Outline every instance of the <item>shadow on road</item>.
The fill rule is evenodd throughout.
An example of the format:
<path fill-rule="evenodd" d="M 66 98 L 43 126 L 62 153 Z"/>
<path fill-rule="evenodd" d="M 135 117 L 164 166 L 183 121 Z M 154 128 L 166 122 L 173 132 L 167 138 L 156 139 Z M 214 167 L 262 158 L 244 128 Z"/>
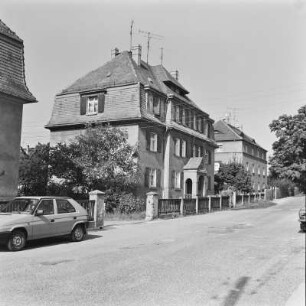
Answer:
<path fill-rule="evenodd" d="M 227 296 L 226 297 L 223 306 L 234 306 L 238 301 L 243 292 L 246 285 L 250 278 L 245 276 L 244 277 L 240 277 L 236 283 L 235 288 L 236 289 L 231 290 Z"/>
<path fill-rule="evenodd" d="M 72 243 L 69 238 L 65 237 L 51 237 L 53 238 L 48 238 L 31 241 L 27 242 L 26 248 L 21 251 L 22 252 L 29 250 L 38 248 L 47 247 L 54 245 L 62 245 Z M 89 240 L 100 238 L 104 236 L 88 233 L 84 241 Z M 3 252 L 9 252 L 6 247 L 7 246 L 1 245 L 0 248 L 0 253 Z"/>

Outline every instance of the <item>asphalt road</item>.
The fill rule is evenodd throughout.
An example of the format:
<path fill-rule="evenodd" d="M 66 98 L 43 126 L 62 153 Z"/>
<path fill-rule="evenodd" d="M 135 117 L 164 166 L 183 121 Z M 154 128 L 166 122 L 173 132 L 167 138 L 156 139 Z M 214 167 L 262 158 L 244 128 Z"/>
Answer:
<path fill-rule="evenodd" d="M 297 220 L 299 208 L 303 206 L 304 198 L 296 197 L 279 200 L 277 205 L 269 208 L 218 212 L 210 214 L 167 220 L 160 220 L 130 224 L 119 223 L 106 226 L 104 231 L 91 232 L 87 240 L 79 243 L 71 243 L 61 239 L 56 239 L 32 243 L 24 251 L 11 253 L 0 247 L 0 305 L 221 305 L 225 306 L 238 305 L 280 305 L 295 306 L 304 305 L 305 267 L 305 234 L 300 232 Z"/>

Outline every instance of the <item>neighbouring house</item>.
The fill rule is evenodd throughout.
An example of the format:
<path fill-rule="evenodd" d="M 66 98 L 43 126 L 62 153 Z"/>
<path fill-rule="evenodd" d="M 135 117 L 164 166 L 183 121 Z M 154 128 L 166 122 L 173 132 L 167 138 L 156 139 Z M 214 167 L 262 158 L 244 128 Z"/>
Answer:
<path fill-rule="evenodd" d="M 247 135 L 240 129 L 223 120 L 220 120 L 214 123 L 215 137 L 217 143 L 219 147 L 215 152 L 215 169 L 217 172 L 220 163 L 226 163 L 236 161 L 243 164 L 248 172 L 251 174 L 252 180 L 252 186 L 255 191 L 261 191 L 267 187 L 267 157 L 266 155 L 267 151 L 263 148 L 252 138 Z"/>
<path fill-rule="evenodd" d="M 191 100 L 187 96 L 188 92 L 179 81 L 177 71 L 170 73 L 162 65 L 152 66 L 141 60 L 141 47 L 137 46 L 130 51 L 119 52 L 116 48 L 111 60 L 99 68 L 89 73 L 56 95 L 51 119 L 45 127 L 50 130 L 50 141 L 51 145 L 61 142 L 68 142 L 84 131 L 85 124 L 90 122 L 101 123 L 109 123 L 114 126 L 124 129 L 128 134 L 128 140 L 131 145 L 138 144 L 139 152 L 138 162 L 143 175 L 142 184 L 139 189 L 139 193 L 143 195 L 150 191 L 157 192 L 162 198 L 175 198 L 186 196 L 204 195 L 214 193 L 214 151 L 217 146 L 214 140 L 213 120 Z"/>
<path fill-rule="evenodd" d="M 16 196 L 18 183 L 19 161 L 21 135 L 21 131 L 23 107 L 24 103 L 30 103 L 37 102 L 35 98 L 27 88 L 25 80 L 24 57 L 24 48 L 23 41 L 0 20 L 0 132 L 0 201 L 6 201 Z"/>

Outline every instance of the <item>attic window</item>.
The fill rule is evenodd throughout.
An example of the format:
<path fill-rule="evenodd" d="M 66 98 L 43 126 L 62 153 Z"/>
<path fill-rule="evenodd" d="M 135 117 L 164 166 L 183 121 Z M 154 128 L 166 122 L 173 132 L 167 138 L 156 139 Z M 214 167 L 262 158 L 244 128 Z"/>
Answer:
<path fill-rule="evenodd" d="M 81 96 L 80 114 L 83 115 L 93 115 L 104 112 L 104 107 L 105 97 L 104 93 L 100 93 L 96 94 L 86 95 Z"/>
<path fill-rule="evenodd" d="M 149 83 L 153 84 L 153 80 L 149 77 L 148 78 Z"/>

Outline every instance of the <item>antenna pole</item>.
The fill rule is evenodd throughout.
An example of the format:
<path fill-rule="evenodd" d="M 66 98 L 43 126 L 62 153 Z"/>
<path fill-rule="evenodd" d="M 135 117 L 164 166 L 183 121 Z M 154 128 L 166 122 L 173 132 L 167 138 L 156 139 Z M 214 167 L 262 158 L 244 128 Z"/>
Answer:
<path fill-rule="evenodd" d="M 161 49 L 161 55 L 160 59 L 161 61 L 161 65 L 163 65 L 163 47 L 159 48 Z"/>
<path fill-rule="evenodd" d="M 134 20 L 131 20 L 130 31 L 130 51 L 132 51 L 132 44 L 133 32 L 133 28 Z"/>
<path fill-rule="evenodd" d="M 150 32 L 139 30 L 139 33 L 144 33 L 142 34 L 146 35 L 147 39 L 147 65 L 149 61 L 150 44 L 150 41 L 152 38 L 157 39 L 161 39 L 164 37 L 156 34 L 154 34 Z"/>

